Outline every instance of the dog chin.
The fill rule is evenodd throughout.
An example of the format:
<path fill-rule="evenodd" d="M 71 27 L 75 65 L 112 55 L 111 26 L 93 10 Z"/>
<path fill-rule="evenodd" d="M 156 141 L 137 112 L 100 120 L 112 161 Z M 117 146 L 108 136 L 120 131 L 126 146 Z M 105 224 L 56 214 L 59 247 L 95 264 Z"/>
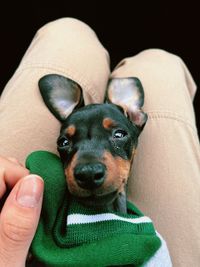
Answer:
<path fill-rule="evenodd" d="M 109 206 L 113 203 L 118 196 L 118 191 L 115 191 L 105 195 L 96 195 L 94 194 L 90 196 L 86 197 L 77 197 L 77 200 L 84 205 L 90 207 L 94 207 Z"/>

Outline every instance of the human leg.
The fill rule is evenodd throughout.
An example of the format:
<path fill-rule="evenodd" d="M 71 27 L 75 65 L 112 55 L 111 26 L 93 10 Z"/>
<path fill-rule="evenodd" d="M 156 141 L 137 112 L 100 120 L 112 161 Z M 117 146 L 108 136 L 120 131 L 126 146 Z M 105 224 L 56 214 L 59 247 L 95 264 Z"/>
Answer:
<path fill-rule="evenodd" d="M 178 57 L 161 50 L 151 49 L 143 52 L 135 56 L 121 61 L 111 75 L 114 77 L 124 77 L 135 76 L 139 78 L 144 86 L 145 96 L 145 100 L 144 111 L 148 113 L 149 118 L 140 138 L 138 148 L 133 165 L 132 174 L 129 180 L 128 189 L 128 193 L 129 199 L 135 203 L 144 213 L 153 219 L 156 229 L 160 232 L 167 242 L 170 252 L 172 258 L 173 266 L 199 266 L 200 262 L 200 235 L 199 231 L 200 223 L 200 158 L 199 141 L 196 128 L 194 112 L 192 102 L 196 88 L 193 80 L 183 61 Z"/>
<path fill-rule="evenodd" d="M 4 156 L 12 156 L 23 162 L 30 152 L 36 150 L 48 150 L 56 153 L 56 139 L 59 133 L 60 125 L 44 104 L 38 89 L 38 80 L 43 76 L 47 74 L 54 73 L 68 77 L 77 82 L 82 87 L 85 104 L 93 102 L 102 102 L 104 97 L 107 81 L 110 74 L 109 65 L 109 56 L 107 52 L 101 44 L 93 31 L 84 23 L 72 18 L 62 18 L 47 24 L 38 31 L 15 73 L 6 86 L 2 94 L 0 101 L 0 129 L 1 133 L 0 144 L 0 154 Z"/>

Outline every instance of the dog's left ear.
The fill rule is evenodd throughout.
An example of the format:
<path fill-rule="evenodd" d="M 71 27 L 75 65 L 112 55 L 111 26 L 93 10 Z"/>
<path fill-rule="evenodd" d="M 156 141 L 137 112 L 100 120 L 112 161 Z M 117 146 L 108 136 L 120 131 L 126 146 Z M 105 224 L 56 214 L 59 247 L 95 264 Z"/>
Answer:
<path fill-rule="evenodd" d="M 108 84 L 106 100 L 123 108 L 125 115 L 127 115 L 132 122 L 141 130 L 142 130 L 147 120 L 147 114 L 143 112 L 142 107 L 144 103 L 144 91 L 141 83 L 139 79 L 134 77 L 130 77 L 126 78 L 111 78 Z"/>
<path fill-rule="evenodd" d="M 83 101 L 82 100 L 82 90 L 79 84 L 72 80 L 61 75 L 55 74 L 49 74 L 44 76 L 39 80 L 38 84 L 39 86 L 40 92 L 45 103 L 49 109 L 54 115 L 57 119 L 61 121 L 61 122 L 65 120 L 70 113 L 76 108 L 80 106 Z"/>

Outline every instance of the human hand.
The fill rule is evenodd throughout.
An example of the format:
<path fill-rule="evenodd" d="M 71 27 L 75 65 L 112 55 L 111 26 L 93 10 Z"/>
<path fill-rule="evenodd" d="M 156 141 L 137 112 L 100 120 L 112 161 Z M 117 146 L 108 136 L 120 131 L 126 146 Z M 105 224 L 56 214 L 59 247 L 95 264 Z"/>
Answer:
<path fill-rule="evenodd" d="M 10 158 L 8 159 L 0 157 L 0 204 L 2 198 L 8 189 L 12 189 L 11 190 L 0 212 L 0 267 L 24 267 L 29 248 L 35 233 L 38 223 L 42 204 L 43 188 L 43 181 L 39 176 L 33 175 L 29 175 L 29 171 L 18 163 L 15 159 Z"/>

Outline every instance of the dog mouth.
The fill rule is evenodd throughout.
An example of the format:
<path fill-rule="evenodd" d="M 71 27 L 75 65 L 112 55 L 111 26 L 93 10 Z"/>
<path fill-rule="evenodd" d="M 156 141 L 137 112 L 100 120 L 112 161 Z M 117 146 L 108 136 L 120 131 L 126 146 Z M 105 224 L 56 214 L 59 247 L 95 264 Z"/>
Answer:
<path fill-rule="evenodd" d="M 89 196 L 85 197 L 77 197 L 76 195 L 77 200 L 84 205 L 91 207 L 97 207 L 106 206 L 112 204 L 114 202 L 118 195 L 118 190 L 117 190 L 110 193 L 102 195 L 99 195 L 93 194 Z"/>

